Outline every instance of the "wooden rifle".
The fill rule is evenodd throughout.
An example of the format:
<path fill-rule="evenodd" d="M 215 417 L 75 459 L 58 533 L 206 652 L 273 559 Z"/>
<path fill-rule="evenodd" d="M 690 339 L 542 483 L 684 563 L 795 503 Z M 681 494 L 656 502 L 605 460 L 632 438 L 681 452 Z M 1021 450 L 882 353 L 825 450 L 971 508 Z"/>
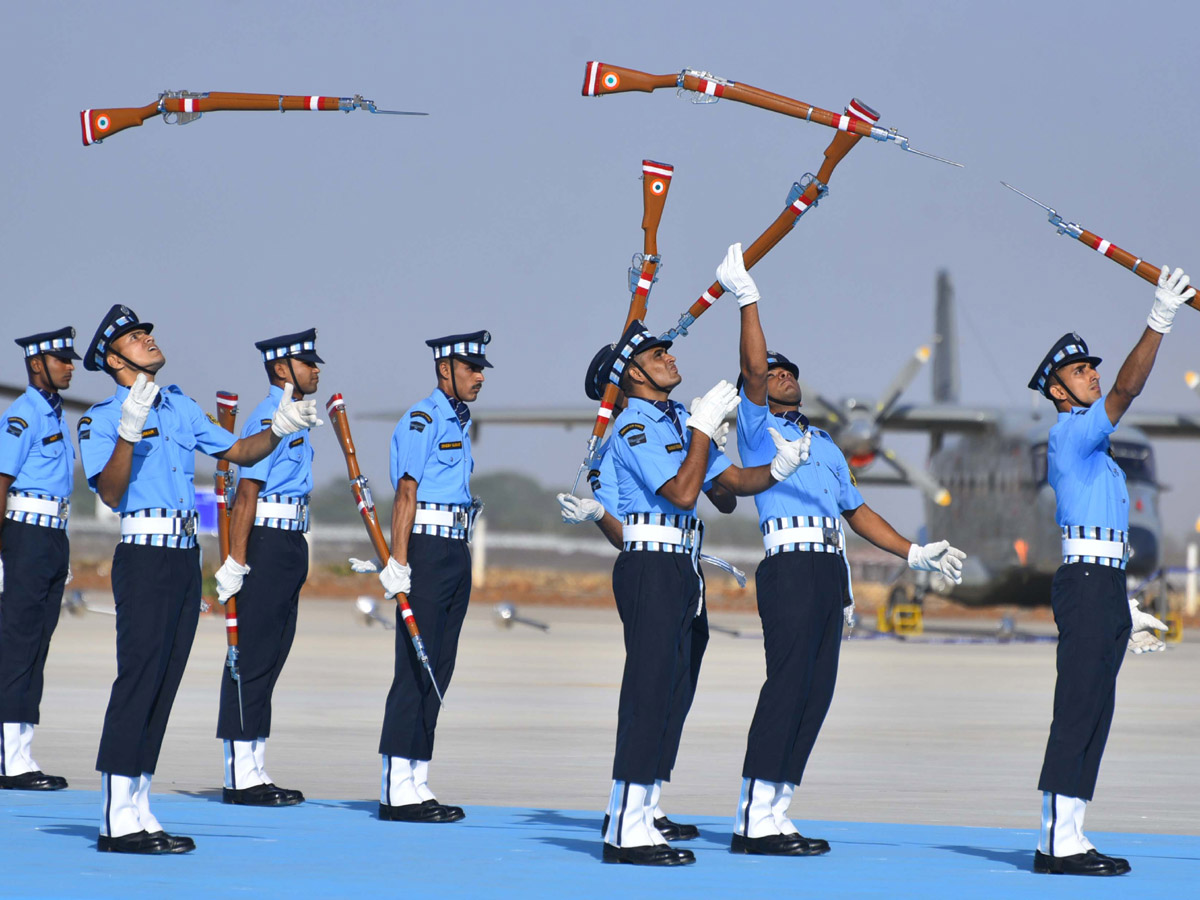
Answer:
<path fill-rule="evenodd" d="M 235 479 L 229 475 L 230 463 L 227 459 L 219 459 L 216 466 L 215 483 L 219 553 L 222 563 L 230 556 L 230 518 L 234 502 Z M 240 726 L 244 729 L 244 716 L 239 658 L 239 646 L 236 596 L 230 596 L 224 605 L 227 646 L 226 666 L 237 687 Z M 229 392 L 217 391 L 217 419 L 219 426 L 233 434 L 238 410 L 238 394 Z"/>
<path fill-rule="evenodd" d="M 161 92 L 158 100 L 140 108 L 121 108 L 87 109 L 80 112 L 83 146 L 101 143 L 104 139 L 127 128 L 140 126 L 150 117 L 161 114 L 165 123 L 185 125 L 199 118 L 206 112 L 234 110 L 249 111 L 342 111 L 348 113 L 356 109 L 365 109 L 372 114 L 423 115 L 428 113 L 377 109 L 375 103 L 356 94 L 353 98 L 318 96 L 214 92 L 197 93 L 182 90 Z"/>

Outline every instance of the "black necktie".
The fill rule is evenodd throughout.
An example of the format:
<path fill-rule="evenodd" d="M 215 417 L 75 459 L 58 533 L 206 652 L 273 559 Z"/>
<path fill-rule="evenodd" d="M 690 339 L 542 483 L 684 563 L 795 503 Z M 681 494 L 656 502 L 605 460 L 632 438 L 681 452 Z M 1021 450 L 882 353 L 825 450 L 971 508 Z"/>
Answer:
<path fill-rule="evenodd" d="M 680 438 L 683 439 L 683 428 L 674 404 L 668 400 L 663 401 L 652 401 L 653 405 L 658 409 L 664 413 L 674 426 Z"/>
<path fill-rule="evenodd" d="M 61 399 L 58 393 L 48 392 L 38 388 L 39 392 L 47 402 L 55 414 L 57 419 L 61 421 L 63 414 L 63 408 Z"/>
<path fill-rule="evenodd" d="M 809 427 L 809 422 L 807 418 L 798 411 L 792 410 L 782 413 L 782 418 L 791 423 L 799 426 L 802 432 L 807 432 Z"/>
<path fill-rule="evenodd" d="M 470 421 L 471 416 L 469 408 L 466 403 L 443 392 L 452 408 L 460 424 L 461 428 L 465 431 Z"/>

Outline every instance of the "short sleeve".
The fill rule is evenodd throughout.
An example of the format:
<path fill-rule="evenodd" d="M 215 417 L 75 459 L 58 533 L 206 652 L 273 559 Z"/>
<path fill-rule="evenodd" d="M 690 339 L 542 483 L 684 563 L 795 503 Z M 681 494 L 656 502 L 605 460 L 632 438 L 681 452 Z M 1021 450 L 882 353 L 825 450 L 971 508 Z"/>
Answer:
<path fill-rule="evenodd" d="M 619 496 L 616 473 L 613 463 L 613 455 L 612 451 L 605 451 L 597 466 L 589 472 L 589 482 L 592 488 L 594 497 L 610 514 L 617 515 Z"/>
<path fill-rule="evenodd" d="M 710 445 L 703 490 L 709 490 L 714 480 L 732 465 L 731 460 L 714 445 Z"/>
<path fill-rule="evenodd" d="M 839 485 L 838 498 L 839 509 L 844 512 L 856 509 L 864 503 L 864 499 L 857 487 L 853 476 L 847 463 L 843 462 L 838 472 Z"/>
<path fill-rule="evenodd" d="M 614 439 L 621 461 L 644 490 L 650 494 L 657 494 L 663 485 L 677 474 L 683 458 L 681 454 L 667 452 L 653 429 L 648 428 L 640 422 L 631 422 L 621 428 Z"/>
<path fill-rule="evenodd" d="M 1117 428 L 1109 421 L 1105 405 L 1105 398 L 1101 397 L 1088 408 L 1085 412 L 1071 415 L 1062 431 L 1064 440 L 1059 445 L 1060 452 L 1065 452 L 1076 458 L 1087 457 L 1105 445 L 1107 439 Z"/>
<path fill-rule="evenodd" d="M 118 418 L 107 414 L 105 410 L 93 408 L 88 414 L 81 418 L 78 424 L 78 437 L 81 463 L 90 488 L 94 491 L 98 490 L 96 480 L 112 456 L 118 437 Z"/>
<path fill-rule="evenodd" d="M 759 406 L 748 399 L 743 388 L 740 392 L 741 400 L 737 407 L 736 419 L 737 425 L 738 448 L 743 466 L 751 467 L 767 463 L 774 457 L 775 449 L 768 433 L 769 408 L 765 405 Z"/>
<path fill-rule="evenodd" d="M 393 433 L 390 457 L 390 475 L 393 488 L 397 487 L 401 478 L 406 475 L 420 482 L 430 455 L 436 429 L 431 415 L 421 409 L 412 409 L 402 418 Z"/>
<path fill-rule="evenodd" d="M 227 451 L 237 440 L 233 434 L 221 427 L 212 415 L 204 412 L 196 401 L 184 395 L 178 395 L 177 399 L 186 410 L 186 419 L 190 424 L 199 449 L 206 454 L 212 456 Z"/>
<path fill-rule="evenodd" d="M 9 413 L 0 424 L 0 473 L 12 476 L 15 480 L 29 454 L 32 443 L 32 436 L 29 422 L 10 408 Z"/>

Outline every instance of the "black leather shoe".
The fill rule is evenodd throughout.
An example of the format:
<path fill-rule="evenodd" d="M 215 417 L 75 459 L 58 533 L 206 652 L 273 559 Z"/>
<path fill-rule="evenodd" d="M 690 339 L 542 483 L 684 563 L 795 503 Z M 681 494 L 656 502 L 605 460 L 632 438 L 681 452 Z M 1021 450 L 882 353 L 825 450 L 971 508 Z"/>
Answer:
<path fill-rule="evenodd" d="M 687 850 L 673 848 L 668 845 L 650 845 L 622 848 L 605 842 L 603 846 L 602 860 L 606 863 L 624 863 L 649 866 L 671 866 L 691 864 L 695 862 L 694 854 Z"/>
<path fill-rule="evenodd" d="M 1114 860 L 1100 854 L 1094 849 L 1084 853 L 1061 857 L 1050 856 L 1035 850 L 1034 873 L 1109 876 L 1121 874 Z"/>
<path fill-rule="evenodd" d="M 694 825 L 677 823 L 664 816 L 654 819 L 654 825 L 667 841 L 697 839 L 700 835 L 698 828 Z"/>
<path fill-rule="evenodd" d="M 430 799 L 422 802 L 421 806 L 426 807 L 440 807 L 445 813 L 446 817 L 445 821 L 453 822 L 461 820 L 465 817 L 465 812 L 462 807 L 444 804 L 440 804 L 436 799 Z"/>
<path fill-rule="evenodd" d="M 171 852 L 169 844 L 163 833 L 151 835 L 144 831 L 116 837 L 99 836 L 97 846 L 98 852 L 108 852 L 138 854 L 161 854 Z"/>
<path fill-rule="evenodd" d="M 223 788 L 222 801 L 226 804 L 271 807 L 294 805 L 301 800 L 291 799 L 288 795 L 295 792 L 287 792 L 276 787 L 272 784 L 260 784 L 248 788 L 240 789 Z"/>
<path fill-rule="evenodd" d="M 419 803 L 396 806 L 384 804 L 379 804 L 379 819 L 386 821 L 397 821 L 423 823 L 442 823 L 455 821 L 449 808 L 435 802 L 429 803 Z"/>
<path fill-rule="evenodd" d="M 818 839 L 810 841 L 797 834 L 774 834 L 756 838 L 750 838 L 742 835 L 734 834 L 731 840 L 731 852 L 745 854 L 764 855 L 805 856 L 828 852 L 829 848 L 827 843 Z"/>
<path fill-rule="evenodd" d="M 165 831 L 147 832 L 147 837 L 154 839 L 166 839 L 168 847 L 165 852 L 174 853 L 184 853 L 193 851 L 196 846 L 192 838 L 184 836 L 167 834 Z"/>
<path fill-rule="evenodd" d="M 1101 858 L 1106 858 L 1112 861 L 1116 869 L 1116 875 L 1125 874 L 1131 871 L 1131 867 L 1127 859 L 1121 858 L 1111 856 L 1094 850 Z"/>
<path fill-rule="evenodd" d="M 59 776 L 49 775 L 40 771 L 33 771 L 13 776 L 0 776 L 0 789 L 39 791 L 52 791 L 64 789 L 68 786 L 66 779 Z"/>
<path fill-rule="evenodd" d="M 296 805 L 304 802 L 305 798 L 302 792 L 298 790 L 286 789 L 279 787 L 273 783 L 268 783 L 266 787 L 278 791 L 288 799 L 288 802 L 280 805 Z"/>

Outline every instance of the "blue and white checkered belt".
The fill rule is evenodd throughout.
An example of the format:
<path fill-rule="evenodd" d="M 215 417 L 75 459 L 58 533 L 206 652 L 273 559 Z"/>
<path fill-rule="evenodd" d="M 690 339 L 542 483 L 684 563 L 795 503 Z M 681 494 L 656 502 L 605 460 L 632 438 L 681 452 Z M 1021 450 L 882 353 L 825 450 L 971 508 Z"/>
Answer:
<path fill-rule="evenodd" d="M 683 514 L 648 513 L 626 513 L 623 519 L 623 550 L 628 551 L 650 551 L 682 553 L 698 557 L 703 535 L 703 523 L 698 518 Z"/>
<path fill-rule="evenodd" d="M 418 501 L 412 530 L 412 534 L 424 534 L 459 540 L 469 540 L 474 518 L 474 507 L 464 504 L 447 504 Z"/>
<path fill-rule="evenodd" d="M 806 516 L 769 518 L 760 527 L 767 557 L 783 552 L 805 551 L 818 552 L 844 553 L 845 539 L 840 519 L 832 517 Z"/>
<path fill-rule="evenodd" d="M 70 499 L 42 493 L 19 491 L 10 491 L 7 496 L 7 505 L 5 518 L 17 522 L 62 530 L 66 529 L 70 511 Z"/>
<path fill-rule="evenodd" d="M 167 548 L 190 549 L 196 547 L 197 515 L 196 510 L 181 510 L 165 508 L 149 508 L 121 514 L 121 543 Z"/>
<path fill-rule="evenodd" d="M 309 519 L 309 497 L 277 494 L 259 495 L 256 506 L 256 517 L 253 525 L 292 531 L 308 532 Z"/>
<path fill-rule="evenodd" d="M 1125 569 L 1129 558 L 1129 546 L 1127 531 L 1111 528 L 1083 526 L 1061 526 L 1063 564 L 1087 563 Z"/>

